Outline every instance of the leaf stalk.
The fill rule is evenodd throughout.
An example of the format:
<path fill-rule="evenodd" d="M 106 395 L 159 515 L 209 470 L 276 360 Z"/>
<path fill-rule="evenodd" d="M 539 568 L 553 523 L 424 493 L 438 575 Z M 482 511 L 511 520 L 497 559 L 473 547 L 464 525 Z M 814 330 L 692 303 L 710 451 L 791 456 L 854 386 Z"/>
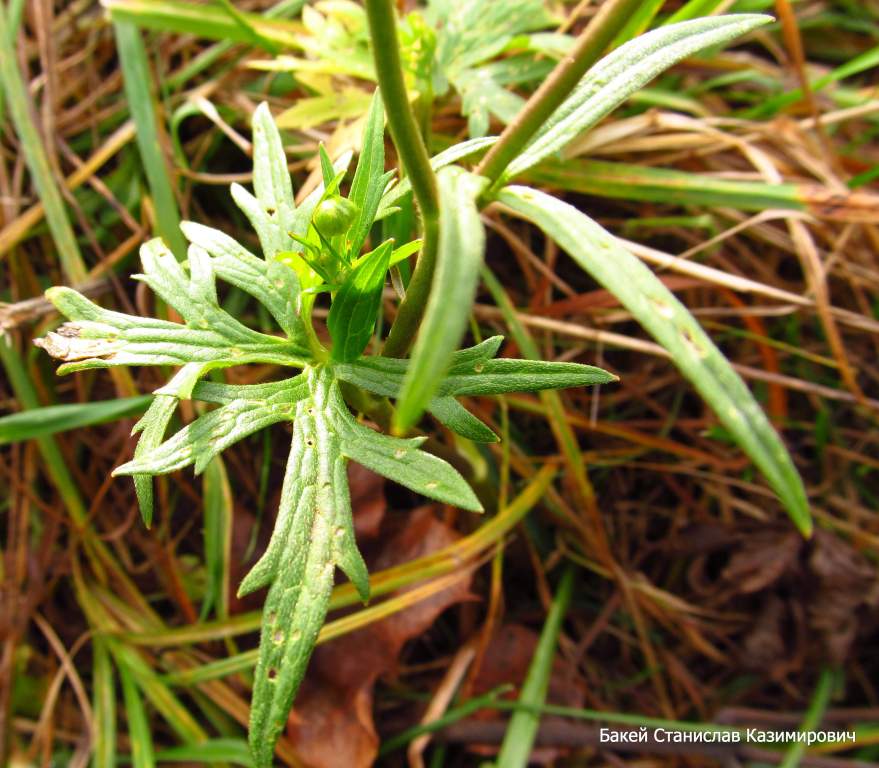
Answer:
<path fill-rule="evenodd" d="M 423 245 L 413 274 L 384 347 L 383 354 L 392 357 L 403 357 L 412 343 L 424 312 L 436 263 L 439 228 L 439 201 L 436 177 L 430 165 L 428 152 L 421 135 L 409 100 L 400 60 L 395 9 L 392 0 L 366 0 L 366 9 L 378 82 L 385 104 L 388 126 L 402 166 L 409 178 L 422 220 Z"/>

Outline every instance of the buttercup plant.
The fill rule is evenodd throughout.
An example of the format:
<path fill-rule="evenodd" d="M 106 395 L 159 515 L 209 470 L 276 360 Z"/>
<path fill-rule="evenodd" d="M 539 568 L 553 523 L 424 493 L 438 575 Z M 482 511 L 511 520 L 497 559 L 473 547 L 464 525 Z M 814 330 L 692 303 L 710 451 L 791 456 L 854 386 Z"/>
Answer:
<path fill-rule="evenodd" d="M 240 584 L 239 596 L 271 584 L 265 603 L 258 665 L 255 673 L 250 734 L 254 755 L 260 765 L 268 765 L 327 611 L 336 565 L 353 581 L 362 600 L 369 599 L 368 572 L 355 544 L 346 471 L 349 459 L 428 497 L 476 512 L 483 508 L 468 484 L 450 464 L 420 449 L 425 438 L 404 439 L 382 434 L 356 421 L 345 402 L 339 385 L 344 381 L 380 396 L 397 396 L 409 361 L 362 355 L 371 337 L 388 268 L 412 252 L 412 245 L 394 249 L 390 240 L 360 256 L 390 176 L 384 173 L 384 120 L 379 97 L 374 98 L 362 148 L 348 198 L 338 194 L 349 156 L 332 165 L 322 152 L 324 183 L 297 209 L 280 137 L 266 105 L 261 105 L 254 114 L 254 195 L 236 185 L 231 193 L 258 233 L 263 255 L 260 259 L 224 233 L 187 221 L 182 229 L 190 242 L 187 265 L 180 264 L 158 238 L 141 247 L 142 280 L 184 319 L 183 324 L 104 310 L 70 288 L 54 287 L 46 295 L 70 321 L 36 343 L 64 362 L 58 373 L 124 365 L 180 365 L 178 373 L 156 393 L 153 403 L 134 429 L 140 436 L 133 460 L 115 469 L 115 475 L 133 475 L 144 521 L 152 520 L 152 477 L 193 466 L 200 474 L 214 456 L 241 439 L 276 422 L 293 422 L 293 436 L 274 532 L 267 550 Z M 495 441 L 494 433 L 462 407 L 456 397 L 611 382 L 615 377 L 601 369 L 577 364 L 494 359 L 503 338 L 497 336 L 456 353 L 428 408 L 441 423 L 471 440 Z M 269 335 L 248 329 L 219 306 L 215 283 L 217 277 L 248 292 L 271 313 L 284 335 Z M 258 362 L 302 369 L 300 374 L 276 383 L 236 386 L 201 380 L 210 370 Z M 180 399 L 198 400 L 219 406 L 162 441 Z M 313 299 L 322 290 L 333 294 L 327 325 L 333 342 L 328 350 L 321 344 L 312 324 Z"/>
<path fill-rule="evenodd" d="M 424 439 L 383 434 L 358 421 L 344 395 L 353 391 L 396 400 L 392 424 L 402 434 L 426 411 L 458 435 L 474 441 L 493 442 L 497 435 L 462 406 L 457 397 L 580 386 L 614 381 L 614 376 L 598 368 L 578 364 L 496 358 L 501 336 L 460 350 L 485 253 L 479 209 L 494 202 L 537 225 L 625 306 L 663 346 L 766 477 L 803 533 L 811 525 L 803 485 L 780 439 L 745 386 L 693 317 L 648 269 L 584 213 L 544 193 L 508 182 L 558 151 L 669 65 L 706 47 L 721 44 L 766 22 L 767 16 L 744 15 L 703 19 L 664 27 L 624 45 L 593 67 L 548 119 L 510 154 L 507 137 L 470 140 L 428 161 L 403 85 L 392 4 L 386 0 L 368 0 L 366 6 L 389 127 L 407 176 L 404 181 L 385 171 L 383 102 L 376 91 L 366 120 L 361 151 L 347 196 L 341 193 L 351 154 L 332 160 L 320 149 L 322 184 L 297 207 L 280 136 L 266 104 L 256 108 L 253 119 L 254 194 L 235 184 L 231 194 L 258 234 L 261 258 L 221 231 L 188 222 L 181 227 L 190 244 L 187 263 L 181 264 L 158 238 L 141 247 L 142 279 L 184 322 L 136 317 L 101 308 L 70 288 L 52 287 L 46 295 L 69 321 L 37 343 L 63 362 L 59 372 L 127 365 L 179 365 L 134 429 L 140 436 L 133 458 L 114 473 L 132 476 L 145 523 L 152 519 L 152 477 L 192 466 L 198 474 L 225 448 L 260 429 L 282 421 L 292 423 L 293 437 L 270 545 L 239 586 L 241 596 L 268 585 L 253 690 L 249 738 L 256 765 L 269 766 L 326 613 L 336 566 L 353 582 L 362 600 L 369 597 L 368 573 L 354 538 L 345 466 L 351 460 L 432 499 L 478 512 L 482 506 L 465 480 L 449 463 L 421 449 Z M 381 356 L 363 354 L 373 338 L 388 270 L 416 252 L 420 255 Z M 222 309 L 217 298 L 216 277 L 243 290 L 265 307 L 281 329 L 277 335 L 253 331 Z M 388 239 L 364 249 L 403 196 L 412 192 L 421 214 L 421 239 L 400 245 Z M 300 371 L 280 382 L 238 386 L 203 380 L 209 371 L 251 363 L 271 364 Z M 187 398 L 217 405 L 165 441 L 165 433 L 178 403 Z M 327 323 L 331 344 L 323 345 L 312 321 L 315 297 L 323 291 L 332 297 Z M 476 173 L 454 164 L 492 146 Z M 493 156 L 512 155 L 510 162 L 491 162 Z"/>

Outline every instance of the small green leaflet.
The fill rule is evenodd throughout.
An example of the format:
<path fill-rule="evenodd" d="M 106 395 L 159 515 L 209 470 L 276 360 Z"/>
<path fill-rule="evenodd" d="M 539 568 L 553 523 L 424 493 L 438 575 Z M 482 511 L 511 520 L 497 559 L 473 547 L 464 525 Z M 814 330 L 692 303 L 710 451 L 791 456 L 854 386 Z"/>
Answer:
<path fill-rule="evenodd" d="M 333 342 L 331 359 L 346 362 L 355 361 L 364 351 L 371 337 L 381 302 L 382 292 L 393 246 L 393 241 L 386 241 L 370 254 L 350 273 L 333 299 L 328 318 L 328 326 Z"/>
<path fill-rule="evenodd" d="M 352 183 L 349 199 L 358 206 L 359 211 L 357 219 L 349 233 L 348 255 L 350 261 L 358 255 L 365 242 L 375 218 L 385 187 L 391 175 L 385 174 L 384 167 L 385 158 L 384 147 L 384 115 L 379 90 L 375 90 L 367 117 L 363 138 L 363 145 Z"/>

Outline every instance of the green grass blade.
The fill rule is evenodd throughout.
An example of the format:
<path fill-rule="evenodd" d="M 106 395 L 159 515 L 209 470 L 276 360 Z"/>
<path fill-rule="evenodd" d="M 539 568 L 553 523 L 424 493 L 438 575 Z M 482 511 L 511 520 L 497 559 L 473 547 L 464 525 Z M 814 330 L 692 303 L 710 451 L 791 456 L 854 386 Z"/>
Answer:
<path fill-rule="evenodd" d="M 253 46 L 262 48 L 276 56 L 280 51 L 279 46 L 275 43 L 262 35 L 253 25 L 248 15 L 238 10 L 230 0 L 215 0 L 224 9 L 228 16 L 236 23 L 237 27 Z"/>
<path fill-rule="evenodd" d="M 570 564 L 563 573 L 547 617 L 519 697 L 519 703 L 529 707 L 540 707 L 545 701 L 559 634 L 571 597 L 575 571 Z M 540 714 L 533 711 L 519 710 L 511 717 L 497 761 L 498 768 L 523 768 L 527 766 L 540 721 Z"/>
<path fill-rule="evenodd" d="M 217 618 L 222 619 L 228 616 L 228 603 L 230 576 L 231 537 L 233 504 L 231 490 L 224 464 L 220 456 L 216 456 L 208 464 L 205 470 L 203 486 L 205 525 L 204 530 L 205 552 L 205 563 L 207 574 L 207 587 L 201 610 L 201 620 L 205 619 L 214 606 Z"/>
<path fill-rule="evenodd" d="M 454 167 L 442 170 L 437 176 L 440 198 L 440 227 L 437 262 L 423 320 L 413 349 L 411 362 L 402 386 L 395 416 L 395 426 L 399 431 L 409 428 L 423 412 L 441 382 L 453 355 L 466 331 L 467 321 L 478 283 L 479 270 L 484 254 L 484 231 L 475 200 L 483 186 L 478 178 Z"/>
<path fill-rule="evenodd" d="M 821 673 L 807 711 L 801 723 L 800 732 L 807 733 L 819 729 L 832 696 L 837 676 L 833 669 L 825 667 Z M 786 752 L 778 768 L 798 768 L 807 748 L 806 742 L 794 742 Z"/>
<path fill-rule="evenodd" d="M 60 432 L 101 424 L 141 413 L 145 410 L 152 399 L 152 394 L 104 401 L 47 406 L 26 410 L 0 418 L 0 446 L 46 436 Z"/>
<path fill-rule="evenodd" d="M 177 202 L 165 158 L 162 151 L 151 85 L 152 78 L 140 30 L 131 22 L 120 21 L 113 23 L 118 54 L 123 76 L 125 94 L 136 129 L 137 142 L 155 210 L 157 232 L 171 249 L 178 260 L 184 260 L 186 252 L 186 244 L 180 229 L 180 217 Z"/>
<path fill-rule="evenodd" d="M 219 41 L 261 45 L 271 53 L 276 45 L 286 49 L 300 47 L 293 27 L 288 23 L 270 20 L 254 14 L 238 12 L 238 18 L 233 18 L 222 8 L 210 5 L 164 0 L 103 0 L 114 22 L 132 23 L 140 27 L 195 36 Z M 292 3 L 285 3 L 284 12 L 298 12 L 306 0 L 296 0 Z"/>
<path fill-rule="evenodd" d="M 539 393 L 540 398 L 546 409 L 553 434 L 561 452 L 565 458 L 567 466 L 579 495 L 579 501 L 587 505 L 590 510 L 595 508 L 594 492 L 577 436 L 566 416 L 565 405 L 559 392 L 552 390 L 544 390 Z M 540 360 L 542 356 L 537 345 L 524 325 L 519 318 L 503 287 L 487 266 L 483 266 L 482 279 L 500 310 L 513 338 L 520 350 L 523 357 L 533 360 Z"/>
<path fill-rule="evenodd" d="M 545 161 L 527 173 L 527 181 L 535 186 L 558 188 L 578 193 L 631 201 L 659 202 L 671 205 L 683 205 L 729 207 L 746 211 L 762 211 L 768 208 L 778 208 L 802 211 L 808 208 L 799 185 L 789 183 L 773 184 L 740 180 L 716 178 L 706 174 L 604 161 L 569 159 L 564 161 Z"/>
<path fill-rule="evenodd" d="M 615 39 L 612 45 L 614 48 L 627 42 L 635 38 L 649 28 L 652 22 L 664 4 L 664 0 L 644 0 L 633 14 L 629 18 L 623 28 Z"/>
<path fill-rule="evenodd" d="M 126 696 L 125 701 L 129 719 L 129 728 L 132 729 L 132 717 L 135 718 L 135 733 L 139 739 L 145 734 L 144 743 L 149 745 L 149 762 L 143 762 L 144 766 L 153 766 L 152 747 L 149 722 L 144 714 L 142 722 L 139 718 L 143 706 L 140 693 L 147 699 L 184 743 L 201 743 L 207 740 L 207 735 L 188 707 L 176 697 L 142 656 L 133 648 L 114 642 L 111 648 L 123 686 L 123 694 L 126 689 L 126 680 L 131 681 L 137 698 L 130 699 Z"/>
<path fill-rule="evenodd" d="M 721 5 L 722 0 L 689 0 L 685 3 L 664 23 L 669 24 L 677 23 L 695 18 L 705 17 L 714 13 L 717 8 Z"/>
<path fill-rule="evenodd" d="M 156 758 L 163 763 L 173 763 L 177 762 L 192 763 L 203 765 L 221 761 L 250 768 L 253 764 L 247 743 L 239 739 L 226 738 L 224 739 L 214 739 L 198 745 L 188 745 L 161 750 L 156 753 Z"/>
<path fill-rule="evenodd" d="M 101 638 L 96 636 L 93 646 L 93 706 L 95 722 L 95 741 L 92 768 L 114 768 L 116 764 L 116 693 L 114 685 L 113 669 L 107 643 Z"/>
<path fill-rule="evenodd" d="M 35 438 L 47 472 L 55 485 L 72 519 L 79 525 L 85 525 L 87 510 L 77 485 L 72 476 L 63 455 L 54 439 L 50 435 Z M 36 390 L 24 364 L 8 337 L 0 336 L 0 359 L 16 399 L 26 411 L 41 408 Z"/>
<path fill-rule="evenodd" d="M 809 535 L 812 526 L 806 494 L 800 477 L 784 445 L 746 386 L 691 314 L 646 266 L 617 242 L 615 238 L 577 209 L 546 194 L 524 187 L 506 187 L 497 198 L 524 218 L 533 222 L 557 242 L 586 271 L 621 302 L 653 337 L 669 351 L 674 362 L 713 409 L 722 423 L 763 473 L 783 503 L 793 521 L 804 535 Z"/>
<path fill-rule="evenodd" d="M 46 220 L 58 251 L 58 255 L 68 280 L 76 284 L 84 280 L 87 270 L 83 260 L 60 193 L 39 134 L 32 120 L 28 95 L 17 62 L 16 50 L 11 36 L 5 3 L 0 3 L 0 77 L 13 125 L 20 140 L 24 158 L 45 211 Z"/>
<path fill-rule="evenodd" d="M 813 94 L 817 93 L 830 85 L 868 70 L 874 69 L 879 66 L 879 45 L 855 57 L 828 73 L 811 82 L 810 87 Z M 756 107 L 744 112 L 742 116 L 748 119 L 766 119 L 773 116 L 786 107 L 799 102 L 805 97 L 801 88 L 794 88 L 764 100 Z"/>
<path fill-rule="evenodd" d="M 149 721 L 134 675 L 122 664 L 119 671 L 125 709 L 128 721 L 129 737 L 131 745 L 131 762 L 133 768 L 155 768 L 152 737 Z"/>

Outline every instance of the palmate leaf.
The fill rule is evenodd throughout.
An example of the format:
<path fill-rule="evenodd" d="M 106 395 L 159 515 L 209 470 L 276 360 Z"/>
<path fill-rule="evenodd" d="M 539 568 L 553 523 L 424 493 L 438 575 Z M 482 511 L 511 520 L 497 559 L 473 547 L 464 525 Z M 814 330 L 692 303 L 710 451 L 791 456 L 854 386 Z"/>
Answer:
<path fill-rule="evenodd" d="M 428 313 L 429 348 L 422 347 L 413 361 L 359 357 L 371 334 L 388 265 L 413 251 L 411 242 L 393 251 L 393 240 L 356 259 L 380 206 L 387 204 L 381 106 L 376 96 L 365 131 L 364 145 L 351 193 L 359 212 L 344 244 L 341 232 L 332 239 L 346 249 L 351 268 L 332 304 L 329 323 L 334 345 L 329 356 L 309 325 L 315 275 L 300 255 L 316 207 L 324 196 L 323 184 L 296 207 L 280 137 L 265 105 L 254 114 L 254 194 L 235 186 L 231 193 L 255 228 L 262 248 L 262 259 L 219 230 L 188 222 L 181 227 L 190 242 L 188 264 L 180 264 L 159 240 L 150 241 L 140 250 L 144 274 L 137 276 L 182 317 L 183 323 L 138 317 L 103 309 L 69 288 L 53 288 L 46 294 L 70 321 L 37 343 L 65 362 L 60 371 L 121 365 L 180 365 L 178 372 L 160 390 L 133 432 L 140 436 L 133 458 L 113 473 L 133 476 L 139 504 L 148 526 L 152 516 L 152 477 L 193 466 L 196 474 L 212 467 L 211 485 L 225 495 L 222 467 L 213 461 L 226 448 L 258 430 L 280 422 L 292 423 L 293 435 L 275 528 L 269 546 L 239 587 L 242 595 L 268 585 L 251 711 L 250 744 L 258 768 L 267 768 L 326 613 L 335 567 L 341 568 L 365 600 L 369 593 L 368 575 L 354 538 L 346 466 L 352 460 L 434 500 L 479 512 L 482 506 L 467 483 L 451 465 L 421 449 L 424 438 L 402 439 L 380 434 L 355 421 L 339 390 L 343 380 L 406 402 L 411 420 L 427 405 L 444 424 L 473 440 L 495 440 L 492 431 L 464 409 L 455 397 L 605 382 L 615 378 L 598 369 L 566 363 L 493 360 L 502 339 L 497 337 L 456 353 L 476 284 L 483 234 L 475 203 L 482 181 L 456 168 L 441 172 L 444 211 L 438 291 L 464 307 L 450 324 L 437 304 Z M 216 276 L 250 294 L 271 313 L 285 335 L 281 337 L 253 331 L 221 308 L 217 299 Z M 211 370 L 246 363 L 264 363 L 303 369 L 285 381 L 239 386 L 201 380 Z M 222 543 L 217 541 L 229 498 L 215 498 L 214 552 L 207 563 L 214 576 L 209 601 L 223 594 Z M 217 405 L 165 440 L 179 400 L 192 399 Z M 336 188 L 350 160 L 350 153 L 331 164 L 323 157 L 324 182 Z M 476 142 L 434 159 L 440 164 L 486 144 Z M 297 272 L 280 260 L 291 257 Z"/>
<path fill-rule="evenodd" d="M 232 238 L 221 231 L 192 222 L 183 222 L 180 227 L 187 239 L 213 257 L 212 266 L 215 273 L 224 280 L 251 295 L 265 306 L 288 337 L 299 342 L 303 347 L 307 346 L 306 332 L 301 316 L 300 286 L 295 272 L 280 262 L 272 260 L 266 261 L 254 255 Z"/>
<path fill-rule="evenodd" d="M 504 124 L 510 123 L 525 104 L 526 100 L 506 87 L 537 81 L 546 77 L 555 65 L 556 61 L 546 58 L 535 60 L 532 55 L 519 55 L 475 67 L 456 71 L 450 75 L 451 82 L 461 98 L 461 112 L 468 120 L 468 132 L 471 137 L 482 137 L 487 133 L 490 125 L 490 115 L 494 115 Z"/>
<path fill-rule="evenodd" d="M 553 26 L 558 22 L 547 11 L 543 0 L 508 0 L 502 3 L 484 0 L 429 0 L 426 18 L 438 29 L 437 58 L 441 66 L 448 71 L 470 68 L 499 54 L 515 36 Z"/>
<path fill-rule="evenodd" d="M 534 223 L 557 242 L 585 270 L 620 301 L 655 339 L 670 352 L 673 361 L 712 408 L 722 423 L 762 472 L 783 503 L 792 520 L 803 533 L 809 535 L 812 526 L 808 502 L 801 479 L 784 445 L 744 383 L 691 314 L 651 271 L 637 258 L 631 254 L 609 233 L 574 207 L 549 195 L 526 187 L 510 186 L 501 191 L 497 199 L 520 216 Z"/>
<path fill-rule="evenodd" d="M 482 507 L 463 478 L 448 463 L 419 449 L 423 438 L 405 440 L 379 434 L 356 422 L 344 402 L 331 366 L 307 366 L 302 374 L 287 381 L 262 385 L 232 386 L 206 382 L 196 383 L 191 396 L 224 405 L 202 416 L 169 439 L 118 468 L 114 474 L 163 474 L 193 464 L 199 473 L 212 458 L 235 441 L 273 422 L 293 421 L 294 433 L 275 529 L 269 547 L 239 587 L 242 595 L 271 583 L 265 606 L 259 661 L 255 676 L 250 738 L 258 765 L 269 765 L 274 744 L 283 726 L 326 613 L 336 565 L 352 580 L 364 600 L 369 596 L 368 575 L 355 544 L 345 463 L 351 459 L 425 496 L 478 512 Z"/>

